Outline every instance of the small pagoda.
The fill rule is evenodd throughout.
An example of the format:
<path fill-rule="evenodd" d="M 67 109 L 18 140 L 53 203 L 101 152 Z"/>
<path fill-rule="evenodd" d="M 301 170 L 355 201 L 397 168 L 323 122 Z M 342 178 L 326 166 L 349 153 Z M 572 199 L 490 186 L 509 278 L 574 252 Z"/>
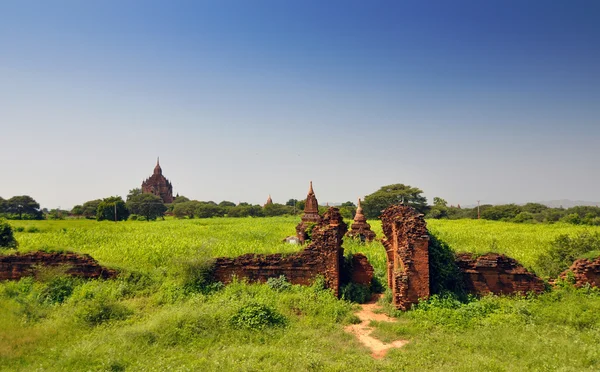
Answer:
<path fill-rule="evenodd" d="M 142 182 L 141 188 L 143 193 L 153 194 L 160 197 L 164 203 L 173 203 L 173 187 L 171 183 L 162 173 L 162 169 L 159 164 L 159 160 L 157 157 L 157 162 L 152 175 L 149 178 Z"/>
<path fill-rule="evenodd" d="M 370 242 L 374 240 L 376 236 L 374 232 L 370 229 L 370 225 L 366 221 L 366 217 L 364 216 L 360 198 L 359 197 L 356 213 L 350 230 L 347 234 L 347 236 L 364 241 Z"/>
<path fill-rule="evenodd" d="M 268 197 L 268 198 L 263 206 L 264 207 L 266 207 L 268 205 L 272 205 L 273 203 L 270 193 Z"/>
<path fill-rule="evenodd" d="M 319 215 L 318 204 L 312 185 L 312 181 L 310 181 L 310 185 L 305 204 L 304 212 L 301 218 L 301 222 L 297 225 L 296 230 L 298 238 L 301 244 L 308 239 L 308 235 L 307 230 L 322 221 L 322 217 Z"/>

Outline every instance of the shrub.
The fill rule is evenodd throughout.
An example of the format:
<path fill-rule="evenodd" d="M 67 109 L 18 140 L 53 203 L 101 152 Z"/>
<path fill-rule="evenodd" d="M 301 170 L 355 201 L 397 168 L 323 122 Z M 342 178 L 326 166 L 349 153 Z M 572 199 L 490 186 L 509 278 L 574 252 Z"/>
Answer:
<path fill-rule="evenodd" d="M 341 298 L 347 301 L 359 303 L 366 303 L 370 299 L 371 295 L 371 291 L 369 286 L 364 285 L 351 282 L 347 284 L 341 288 Z"/>
<path fill-rule="evenodd" d="M 0 248 L 16 248 L 18 244 L 14 236 L 12 228 L 10 224 L 3 219 L 0 219 Z"/>
<path fill-rule="evenodd" d="M 63 303 L 67 298 L 72 295 L 75 284 L 75 279 L 71 277 L 67 276 L 57 276 L 49 281 L 40 292 L 39 298 L 41 302 L 50 304 Z"/>
<path fill-rule="evenodd" d="M 291 283 L 289 283 L 284 275 L 281 275 L 277 278 L 270 278 L 268 279 L 266 284 L 273 290 L 280 292 L 287 290 L 291 287 Z"/>
<path fill-rule="evenodd" d="M 240 329 L 261 330 L 270 327 L 280 327 L 286 325 L 287 319 L 281 314 L 272 308 L 266 305 L 258 303 L 249 303 L 238 309 L 236 313 L 231 316 L 228 323 L 234 328 Z"/>
<path fill-rule="evenodd" d="M 181 282 L 182 286 L 186 292 L 196 292 L 207 293 L 219 288 L 223 285 L 214 283 L 213 275 L 214 267 L 214 259 L 206 256 L 201 256 L 185 261 L 179 262 L 179 271 L 178 275 Z"/>
<path fill-rule="evenodd" d="M 430 288 L 432 294 L 440 294 L 446 292 L 450 292 L 462 297 L 465 293 L 464 289 L 462 275 L 455 261 L 455 254 L 449 246 L 435 236 L 430 234 L 429 247 L 429 264 Z"/>
<path fill-rule="evenodd" d="M 101 324 L 111 320 L 120 320 L 125 319 L 133 313 L 129 308 L 115 301 L 100 296 L 85 302 L 75 313 L 76 317 L 84 321 L 88 324 L 93 326 Z"/>
<path fill-rule="evenodd" d="M 556 277 L 562 272 L 571 266 L 574 260 L 580 258 L 588 253 L 596 251 L 600 251 L 600 234 L 595 233 L 584 232 L 574 236 L 564 234 L 557 237 L 553 242 L 550 249 L 544 254 L 538 257 L 536 261 L 536 267 L 541 274 L 548 277 Z"/>

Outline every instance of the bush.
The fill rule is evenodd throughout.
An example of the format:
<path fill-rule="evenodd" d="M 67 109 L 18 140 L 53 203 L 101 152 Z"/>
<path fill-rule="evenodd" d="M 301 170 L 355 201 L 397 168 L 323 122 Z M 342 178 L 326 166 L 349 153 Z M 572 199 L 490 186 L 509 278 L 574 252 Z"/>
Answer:
<path fill-rule="evenodd" d="M 538 257 L 535 265 L 538 271 L 543 275 L 547 277 L 556 277 L 562 272 L 571 266 L 573 261 L 583 256 L 590 257 L 585 254 L 596 251 L 600 252 L 600 234 L 596 233 L 583 232 L 575 236 L 563 235 L 558 236 L 553 242 L 550 249 L 544 254 Z"/>
<path fill-rule="evenodd" d="M 183 261 L 179 263 L 179 271 L 178 275 L 181 282 L 182 286 L 186 292 L 196 292 L 207 293 L 220 288 L 223 285 L 214 283 L 213 275 L 214 267 L 214 259 L 205 256 L 201 256 L 187 261 Z"/>
<path fill-rule="evenodd" d="M 129 308 L 113 300 L 109 300 L 100 296 L 85 302 L 75 313 L 76 317 L 84 321 L 88 324 L 93 326 L 101 324 L 111 320 L 123 320 L 133 313 Z"/>
<path fill-rule="evenodd" d="M 277 278 L 270 278 L 268 279 L 266 284 L 273 290 L 280 292 L 287 290 L 291 287 L 291 283 L 289 283 L 284 275 L 281 275 Z"/>
<path fill-rule="evenodd" d="M 39 298 L 41 302 L 50 304 L 63 303 L 66 299 L 70 297 L 73 292 L 75 286 L 75 282 L 74 278 L 67 276 L 59 276 L 50 280 L 43 288 L 40 293 Z"/>
<path fill-rule="evenodd" d="M 237 311 L 229 320 L 229 324 L 234 328 L 239 329 L 262 330 L 269 327 L 278 327 L 285 326 L 288 320 L 281 314 L 272 308 L 266 305 L 258 303 L 250 303 L 241 307 Z"/>
<path fill-rule="evenodd" d="M 352 302 L 361 303 L 359 304 L 366 303 L 370 299 L 371 295 L 371 291 L 369 286 L 364 285 L 351 282 L 342 287 L 340 292 L 341 294 L 341 299 Z"/>
<path fill-rule="evenodd" d="M 16 248 L 18 244 L 14 236 L 12 228 L 10 224 L 3 219 L 0 219 L 0 248 Z"/>
<path fill-rule="evenodd" d="M 430 288 L 432 294 L 439 294 L 447 292 L 453 293 L 459 296 L 463 296 L 465 292 L 464 289 L 462 275 L 455 261 L 455 254 L 451 248 L 444 242 L 439 239 L 435 236 L 430 234 L 429 247 L 429 264 Z"/>

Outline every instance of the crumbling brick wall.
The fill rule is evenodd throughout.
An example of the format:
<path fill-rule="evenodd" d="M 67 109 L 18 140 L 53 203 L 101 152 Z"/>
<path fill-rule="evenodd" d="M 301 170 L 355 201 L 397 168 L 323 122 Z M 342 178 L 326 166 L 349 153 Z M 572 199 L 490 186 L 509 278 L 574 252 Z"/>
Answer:
<path fill-rule="evenodd" d="M 233 258 L 222 257 L 216 259 L 213 278 L 226 284 L 232 281 L 234 277 L 252 282 L 265 282 L 270 278 L 278 277 L 283 274 L 288 281 L 294 284 L 310 285 L 318 275 L 322 275 L 328 288 L 332 289 L 335 294 L 339 297 L 340 277 L 340 263 L 343 258 L 342 239 L 347 230 L 347 226 L 336 208 L 331 208 L 324 214 L 322 222 L 312 230 L 312 242 L 300 252 L 292 255 L 273 254 L 269 255 L 260 255 L 248 254 Z"/>
<path fill-rule="evenodd" d="M 600 287 L 600 256 L 594 260 L 580 259 L 575 261 L 572 266 L 560 275 L 561 279 L 565 279 L 572 274 L 575 281 L 575 287 L 580 287 L 588 284 L 594 287 Z"/>
<path fill-rule="evenodd" d="M 386 250 L 388 263 L 388 284 L 392 291 L 393 303 L 398 309 L 407 310 L 414 304 L 418 303 L 419 299 L 428 298 L 430 294 L 429 273 L 429 236 L 423 216 L 412 207 L 401 205 L 393 205 L 384 210 L 381 216 L 383 230 L 385 237 L 382 242 Z"/>
<path fill-rule="evenodd" d="M 519 263 L 514 259 L 501 254 L 494 253 L 490 253 L 477 257 L 469 253 L 462 253 L 457 255 L 456 262 L 463 276 L 463 281 L 467 292 L 479 295 L 483 295 L 491 293 L 498 294 L 508 294 L 533 292 L 540 293 L 544 291 L 545 287 L 544 282 L 538 277 L 528 271 Z"/>
<path fill-rule="evenodd" d="M 28 276 L 35 275 L 37 268 L 41 266 L 66 266 L 66 274 L 79 277 L 88 278 L 111 278 L 116 277 L 117 271 L 100 266 L 91 256 L 85 254 L 82 255 L 70 252 L 61 253 L 55 252 L 44 252 L 38 251 L 21 254 L 19 253 L 12 255 L 0 256 L 0 280 L 17 280 L 23 277 Z"/>
<path fill-rule="evenodd" d="M 363 253 L 357 253 L 352 256 L 352 269 L 350 273 L 350 282 L 367 286 L 371 284 L 374 274 L 374 268 L 369 262 L 367 258 Z"/>

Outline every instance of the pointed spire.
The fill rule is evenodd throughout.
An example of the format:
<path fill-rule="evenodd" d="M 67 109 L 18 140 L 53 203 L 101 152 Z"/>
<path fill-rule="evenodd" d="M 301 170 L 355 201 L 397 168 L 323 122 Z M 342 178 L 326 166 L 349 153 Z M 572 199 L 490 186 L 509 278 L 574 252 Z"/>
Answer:
<path fill-rule="evenodd" d="M 310 181 L 310 185 L 308 193 L 309 195 L 314 194 L 313 188 L 312 181 Z"/>
<path fill-rule="evenodd" d="M 159 157 L 157 157 L 157 166 L 161 166 L 159 164 Z"/>
<path fill-rule="evenodd" d="M 361 204 L 361 200 L 362 199 L 358 198 L 358 202 L 357 207 L 356 214 L 363 214 L 363 210 Z"/>

